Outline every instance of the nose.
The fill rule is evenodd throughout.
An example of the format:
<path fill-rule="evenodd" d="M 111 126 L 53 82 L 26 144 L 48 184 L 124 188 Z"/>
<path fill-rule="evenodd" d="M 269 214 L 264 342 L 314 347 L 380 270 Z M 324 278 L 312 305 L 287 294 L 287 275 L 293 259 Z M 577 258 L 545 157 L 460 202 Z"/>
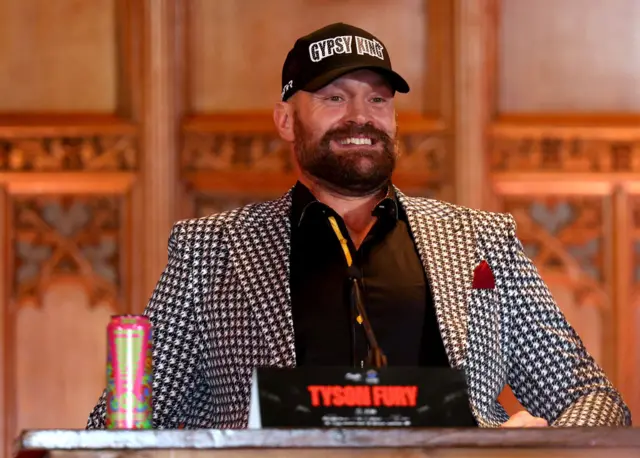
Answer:
<path fill-rule="evenodd" d="M 353 97 L 355 98 L 350 99 L 347 105 L 347 109 L 345 115 L 345 121 L 355 123 L 359 125 L 364 125 L 371 121 L 370 113 L 367 105 L 364 100 L 357 97 Z"/>

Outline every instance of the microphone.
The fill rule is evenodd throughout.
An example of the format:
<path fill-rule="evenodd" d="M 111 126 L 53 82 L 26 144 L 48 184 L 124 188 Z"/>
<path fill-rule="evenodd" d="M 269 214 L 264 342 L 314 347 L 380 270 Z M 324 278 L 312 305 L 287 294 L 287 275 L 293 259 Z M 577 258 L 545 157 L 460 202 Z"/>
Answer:
<path fill-rule="evenodd" d="M 362 272 L 353 264 L 348 267 L 348 273 L 352 286 L 352 302 L 358 314 L 362 320 L 362 324 L 370 348 L 368 358 L 368 365 L 375 367 L 377 369 L 387 366 L 387 359 L 382 350 L 379 346 L 377 340 L 370 323 L 364 306 L 360 284 L 362 277 Z"/>

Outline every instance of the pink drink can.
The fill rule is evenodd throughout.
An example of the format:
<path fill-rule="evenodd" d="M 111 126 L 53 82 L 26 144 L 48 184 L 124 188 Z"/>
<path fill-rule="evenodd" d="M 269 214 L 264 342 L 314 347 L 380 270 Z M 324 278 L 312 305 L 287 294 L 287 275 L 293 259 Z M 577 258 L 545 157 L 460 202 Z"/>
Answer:
<path fill-rule="evenodd" d="M 148 317 L 141 315 L 120 315 L 113 316 L 107 328 L 107 337 L 106 410 L 106 420 L 105 425 L 107 429 L 152 429 L 152 327 Z"/>

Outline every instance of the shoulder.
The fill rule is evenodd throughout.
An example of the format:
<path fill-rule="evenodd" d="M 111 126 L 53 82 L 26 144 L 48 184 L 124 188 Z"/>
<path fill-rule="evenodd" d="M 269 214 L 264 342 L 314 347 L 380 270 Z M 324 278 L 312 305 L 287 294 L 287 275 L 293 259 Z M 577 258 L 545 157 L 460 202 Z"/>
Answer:
<path fill-rule="evenodd" d="M 492 232 L 500 231 L 505 233 L 505 235 L 511 236 L 515 235 L 516 229 L 516 222 L 514 218 L 510 213 L 500 212 L 495 212 L 484 210 L 466 208 L 463 210 L 467 213 L 477 229 L 481 229 L 485 231 Z"/>
<path fill-rule="evenodd" d="M 235 208 L 200 217 L 183 219 L 174 223 L 169 238 L 169 248 L 189 249 L 191 247 L 204 248 L 208 245 L 219 244 L 228 230 L 240 228 L 249 227 L 262 219 L 271 217 L 275 214 L 287 212 L 290 204 L 289 194 L 276 199 L 246 204 Z"/>
<path fill-rule="evenodd" d="M 460 220 L 468 222 L 477 230 L 492 232 L 501 231 L 513 235 L 516 229 L 516 224 L 513 216 L 509 213 L 491 211 L 471 208 L 436 199 L 423 197 L 412 197 L 402 196 L 403 205 L 411 207 L 412 211 L 424 214 L 429 216 L 453 221 Z"/>

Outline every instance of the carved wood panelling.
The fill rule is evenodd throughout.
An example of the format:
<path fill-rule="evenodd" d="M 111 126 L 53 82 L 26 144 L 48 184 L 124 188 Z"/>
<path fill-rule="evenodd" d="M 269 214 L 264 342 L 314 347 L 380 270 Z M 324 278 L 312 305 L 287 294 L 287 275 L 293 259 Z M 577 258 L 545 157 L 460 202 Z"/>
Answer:
<path fill-rule="evenodd" d="M 615 135 L 615 131 L 603 131 L 583 132 L 582 129 L 573 131 L 569 128 L 563 130 L 532 127 L 524 131 L 515 127 L 497 126 L 490 139 L 490 167 L 493 172 L 557 172 L 580 173 L 617 173 L 640 172 L 640 130 L 629 130 L 619 129 L 620 135 Z"/>
<path fill-rule="evenodd" d="M 632 409 L 640 405 L 640 393 L 636 390 L 640 381 L 640 356 L 638 334 L 640 327 L 640 216 L 638 177 L 640 170 L 640 123 L 632 116 L 590 117 L 574 115 L 563 118 L 556 116 L 511 116 L 498 119 L 489 130 L 493 189 L 497 195 L 491 209 L 511 212 L 518 223 L 518 235 L 569 321 L 575 327 L 588 348 L 617 387 L 621 390 Z"/>
<path fill-rule="evenodd" d="M 612 279 L 607 278 L 606 259 L 606 245 L 604 229 L 609 222 L 605 218 L 605 208 L 607 201 L 599 196 L 504 196 L 503 201 L 503 211 L 513 214 L 518 226 L 517 231 L 526 253 L 546 276 L 556 282 L 565 282 L 570 285 L 577 296 L 576 300 L 582 303 L 590 298 L 603 307 L 606 303 L 605 285 Z"/>
<path fill-rule="evenodd" d="M 616 341 L 618 345 L 617 358 L 616 362 L 626 397 L 632 408 L 640 409 L 640 265 L 640 190 L 635 183 L 631 187 L 636 188 L 632 194 L 622 196 L 625 213 L 621 214 L 620 223 L 626 223 L 628 230 L 620 232 L 626 235 L 620 242 L 620 260 L 626 261 L 622 269 L 618 269 L 619 297 Z"/>
<path fill-rule="evenodd" d="M 525 252 L 532 260 L 570 324 L 574 326 L 590 352 L 613 378 L 615 374 L 615 346 L 609 337 L 615 334 L 614 313 L 611 294 L 613 279 L 610 275 L 610 234 L 606 229 L 611 223 L 611 200 L 608 196 L 588 195 L 563 195 L 552 193 L 546 195 L 501 195 L 502 210 L 513 215 L 517 224 L 517 235 L 523 245 Z"/>
<path fill-rule="evenodd" d="M 184 172 L 210 171 L 221 171 L 230 172 L 234 171 L 275 172 L 286 173 L 291 172 L 292 168 L 289 147 L 274 133 L 245 133 L 241 134 L 188 132 L 185 136 L 182 154 Z M 404 174 L 412 174 L 431 173 L 445 177 L 446 173 L 448 154 L 446 140 L 442 135 L 427 132 L 399 135 L 399 150 L 401 154 L 397 166 L 397 171 Z"/>
<path fill-rule="evenodd" d="M 104 331 L 110 314 L 131 313 L 132 282 L 135 278 L 130 255 L 132 244 L 130 190 L 133 183 L 130 172 L 102 173 L 83 171 L 49 173 L 32 171 L 5 175 L 2 183 L 6 189 L 3 211 L 6 218 L 4 287 L 6 294 L 3 343 L 8 349 L 4 378 L 7 396 L 4 409 L 8 423 L 4 444 L 18 433 L 18 428 L 53 427 L 60 425 L 82 429 L 88 411 L 102 389 L 104 377 Z M 56 410 L 56 415 L 37 415 L 44 398 L 63 399 L 62 404 L 50 401 L 50 408 Z M 45 348 L 39 367 L 25 358 L 40 346 Z M 71 376 L 77 369 L 77 359 L 90 359 L 81 375 Z M 28 336 L 35 331 L 39 338 L 30 340 Z M 65 351 L 55 359 L 55 351 Z M 50 363 L 52 357 L 58 362 L 54 365 Z M 73 332 L 79 325 L 83 331 Z M 75 392 L 78 398 L 67 397 Z"/>
<path fill-rule="evenodd" d="M 12 300 L 17 303 L 33 300 L 41 304 L 42 295 L 49 285 L 65 278 L 81 278 L 88 292 L 89 299 L 92 304 L 105 301 L 117 304 L 124 298 L 122 269 L 125 256 L 122 244 L 123 237 L 122 198 L 117 196 L 14 196 L 12 200 L 13 291 Z"/>
<path fill-rule="evenodd" d="M 42 137 L 31 137 L 4 139 L 0 138 L 0 171 L 15 172 L 33 171 L 38 172 L 63 171 L 131 171 L 137 168 L 138 145 L 137 138 L 132 135 L 93 135 L 91 136 L 57 137 L 48 136 Z"/>
<path fill-rule="evenodd" d="M 162 55 L 149 64 L 149 43 L 176 43 L 149 33 L 158 27 L 146 18 L 158 10 L 142 0 L 99 0 L 88 5 L 74 0 L 46 1 L 8 0 L 0 5 L 0 50 L 4 58 L 0 64 L 0 154 L 0 253 L 4 263 L 0 280 L 0 295 L 4 299 L 0 326 L 0 456 L 11 456 L 11 445 L 22 428 L 83 428 L 88 414 L 104 386 L 105 330 L 110 314 L 140 312 L 144 306 L 138 285 L 152 254 L 139 243 L 159 221 L 142 217 L 142 206 L 152 214 L 167 201 L 160 192 L 155 201 L 145 203 L 140 191 L 146 187 L 142 169 L 176 168 L 161 150 L 150 145 L 148 138 L 163 130 L 162 123 L 150 122 L 144 111 L 159 100 L 157 87 L 167 87 L 166 81 L 142 80 L 145 68 L 156 75 L 164 64 Z M 139 161 L 142 157 L 153 157 L 152 167 Z M 150 155 L 141 156 L 142 146 L 149 149 Z M 143 135 L 141 126 L 148 127 L 149 135 Z M 156 250 L 166 252 L 166 242 Z M 163 143 L 174 145 L 173 137 Z M 129 254 L 136 248 L 136 259 Z"/>
<path fill-rule="evenodd" d="M 640 298 L 640 196 L 632 196 L 630 200 L 631 239 L 632 245 L 631 254 L 632 252 L 632 276 L 631 280 L 635 294 Z"/>
<path fill-rule="evenodd" d="M 229 115 L 226 120 L 213 119 L 206 116 L 190 118 L 184 129 L 181 153 L 182 175 L 190 185 L 199 190 L 237 192 L 251 189 L 257 192 L 283 192 L 295 182 L 291 160 L 290 147 L 278 137 L 268 113 L 250 116 Z M 403 189 L 407 189 L 413 194 L 452 198 L 454 157 L 451 147 L 453 138 L 438 121 L 409 115 L 399 119 L 400 131 L 398 139 L 398 146 L 400 153 L 393 181 Z"/>
<path fill-rule="evenodd" d="M 229 172 L 243 170 L 250 170 L 256 172 L 291 172 L 291 167 L 288 148 L 275 133 L 244 133 L 240 134 L 224 133 L 188 132 L 185 136 L 182 152 L 183 172 L 206 171 L 222 171 Z"/>

